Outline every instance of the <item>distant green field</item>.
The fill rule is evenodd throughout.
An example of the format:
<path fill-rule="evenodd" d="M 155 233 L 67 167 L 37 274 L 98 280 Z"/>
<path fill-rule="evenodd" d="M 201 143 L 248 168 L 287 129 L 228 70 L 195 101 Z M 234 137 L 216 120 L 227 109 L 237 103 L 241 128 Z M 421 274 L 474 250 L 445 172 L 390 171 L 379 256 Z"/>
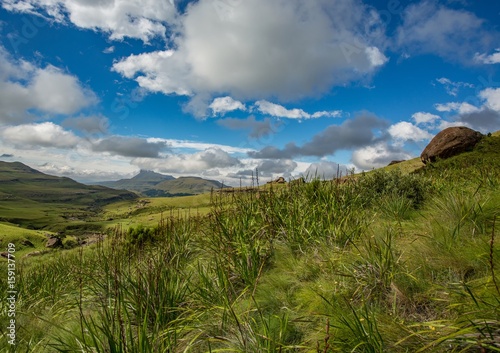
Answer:
<path fill-rule="evenodd" d="M 133 201 L 125 201 L 114 203 L 103 207 L 102 220 L 101 224 L 106 227 L 111 227 L 116 225 L 129 226 L 141 224 L 148 226 L 154 226 L 163 218 L 180 215 L 184 216 L 189 214 L 194 215 L 198 214 L 203 215 L 208 213 L 210 209 L 210 193 L 191 196 L 173 197 L 143 198 Z"/>

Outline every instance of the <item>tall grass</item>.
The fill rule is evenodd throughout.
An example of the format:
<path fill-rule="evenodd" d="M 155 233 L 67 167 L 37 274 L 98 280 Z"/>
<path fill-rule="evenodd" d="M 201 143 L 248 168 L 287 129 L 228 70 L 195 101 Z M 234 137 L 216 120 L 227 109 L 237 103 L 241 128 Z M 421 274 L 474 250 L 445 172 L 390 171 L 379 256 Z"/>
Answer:
<path fill-rule="evenodd" d="M 499 197 L 493 174 L 484 172 L 485 181 L 458 191 L 434 175 L 407 175 L 377 171 L 363 175 L 328 181 L 317 179 L 233 193 L 213 193 L 208 215 L 171 214 L 154 227 L 116 228 L 94 246 L 66 251 L 40 258 L 20 260 L 18 276 L 18 351 L 63 352 L 386 352 L 496 350 L 500 321 L 495 266 L 498 262 L 498 246 L 495 242 L 494 227 L 497 221 Z M 0 293 L 6 295 L 6 285 L 1 282 Z M 0 347 L 9 348 L 3 335 Z"/>

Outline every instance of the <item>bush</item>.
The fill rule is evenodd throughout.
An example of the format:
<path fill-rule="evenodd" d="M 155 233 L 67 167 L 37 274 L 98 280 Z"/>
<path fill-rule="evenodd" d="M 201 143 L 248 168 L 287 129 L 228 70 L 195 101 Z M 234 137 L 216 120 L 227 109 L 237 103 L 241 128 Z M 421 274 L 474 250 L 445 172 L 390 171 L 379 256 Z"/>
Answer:
<path fill-rule="evenodd" d="M 126 237 L 127 243 L 141 247 L 142 246 L 149 242 L 152 242 L 155 238 L 155 233 L 154 229 L 150 228 L 146 228 L 141 224 L 136 227 L 130 227 L 126 233 Z"/>
<path fill-rule="evenodd" d="M 357 193 L 364 199 L 373 201 L 385 196 L 398 197 L 403 197 L 409 199 L 415 208 L 420 207 L 424 200 L 427 192 L 431 186 L 428 179 L 418 175 L 412 174 L 404 175 L 398 170 L 389 172 L 381 170 L 377 170 L 371 173 L 362 175 L 359 179 L 357 185 Z"/>

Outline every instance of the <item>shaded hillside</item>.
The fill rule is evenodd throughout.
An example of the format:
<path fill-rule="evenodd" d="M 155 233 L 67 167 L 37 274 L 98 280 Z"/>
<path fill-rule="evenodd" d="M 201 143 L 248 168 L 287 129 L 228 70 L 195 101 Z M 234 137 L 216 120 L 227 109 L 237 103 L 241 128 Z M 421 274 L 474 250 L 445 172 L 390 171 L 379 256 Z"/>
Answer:
<path fill-rule="evenodd" d="M 181 177 L 177 179 L 165 181 L 155 186 L 155 190 L 160 190 L 173 195 L 185 194 L 187 195 L 200 194 L 204 193 L 209 192 L 213 189 L 220 189 L 224 187 L 223 184 L 215 180 L 209 180 L 198 177 Z"/>
<path fill-rule="evenodd" d="M 17 199 L 27 199 L 31 201 L 46 203 L 69 203 L 89 206 L 93 204 L 104 204 L 116 201 L 123 200 L 132 199 L 136 197 L 133 193 L 116 190 L 101 186 L 91 186 L 79 183 L 67 177 L 58 177 L 45 174 L 29 167 L 19 162 L 0 162 L 0 191 L 2 200 Z"/>
<path fill-rule="evenodd" d="M 19 162 L 0 162 L 0 221 L 6 221 L 26 227 L 38 229 L 49 226 L 53 228 L 60 224 L 70 225 L 70 221 L 82 221 L 96 213 L 100 206 L 119 201 L 135 199 L 137 195 L 131 192 L 122 190 L 116 190 L 101 186 L 90 186 L 79 183 L 69 178 L 52 176 L 42 173 Z"/>
<path fill-rule="evenodd" d="M 150 189 L 154 188 L 154 186 L 164 181 L 176 179 L 170 175 L 165 175 L 151 171 L 145 170 L 141 170 L 139 174 L 130 179 L 121 179 L 117 181 L 108 181 L 100 182 L 96 183 L 96 184 L 108 187 L 115 189 L 123 189 L 140 192 L 144 192 Z"/>

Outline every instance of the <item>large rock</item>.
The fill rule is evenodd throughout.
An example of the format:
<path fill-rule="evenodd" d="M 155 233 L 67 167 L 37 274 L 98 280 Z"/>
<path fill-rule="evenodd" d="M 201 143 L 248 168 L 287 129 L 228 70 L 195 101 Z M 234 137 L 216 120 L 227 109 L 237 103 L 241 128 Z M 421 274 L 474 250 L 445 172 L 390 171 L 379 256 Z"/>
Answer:
<path fill-rule="evenodd" d="M 47 240 L 46 247 L 49 248 L 55 248 L 62 247 L 62 241 L 60 238 L 52 236 Z"/>
<path fill-rule="evenodd" d="M 480 141 L 483 136 L 480 132 L 464 127 L 451 127 L 443 130 L 436 135 L 425 148 L 420 156 L 423 163 L 434 162 L 437 158 L 444 159 L 451 157 L 470 150 Z"/>

